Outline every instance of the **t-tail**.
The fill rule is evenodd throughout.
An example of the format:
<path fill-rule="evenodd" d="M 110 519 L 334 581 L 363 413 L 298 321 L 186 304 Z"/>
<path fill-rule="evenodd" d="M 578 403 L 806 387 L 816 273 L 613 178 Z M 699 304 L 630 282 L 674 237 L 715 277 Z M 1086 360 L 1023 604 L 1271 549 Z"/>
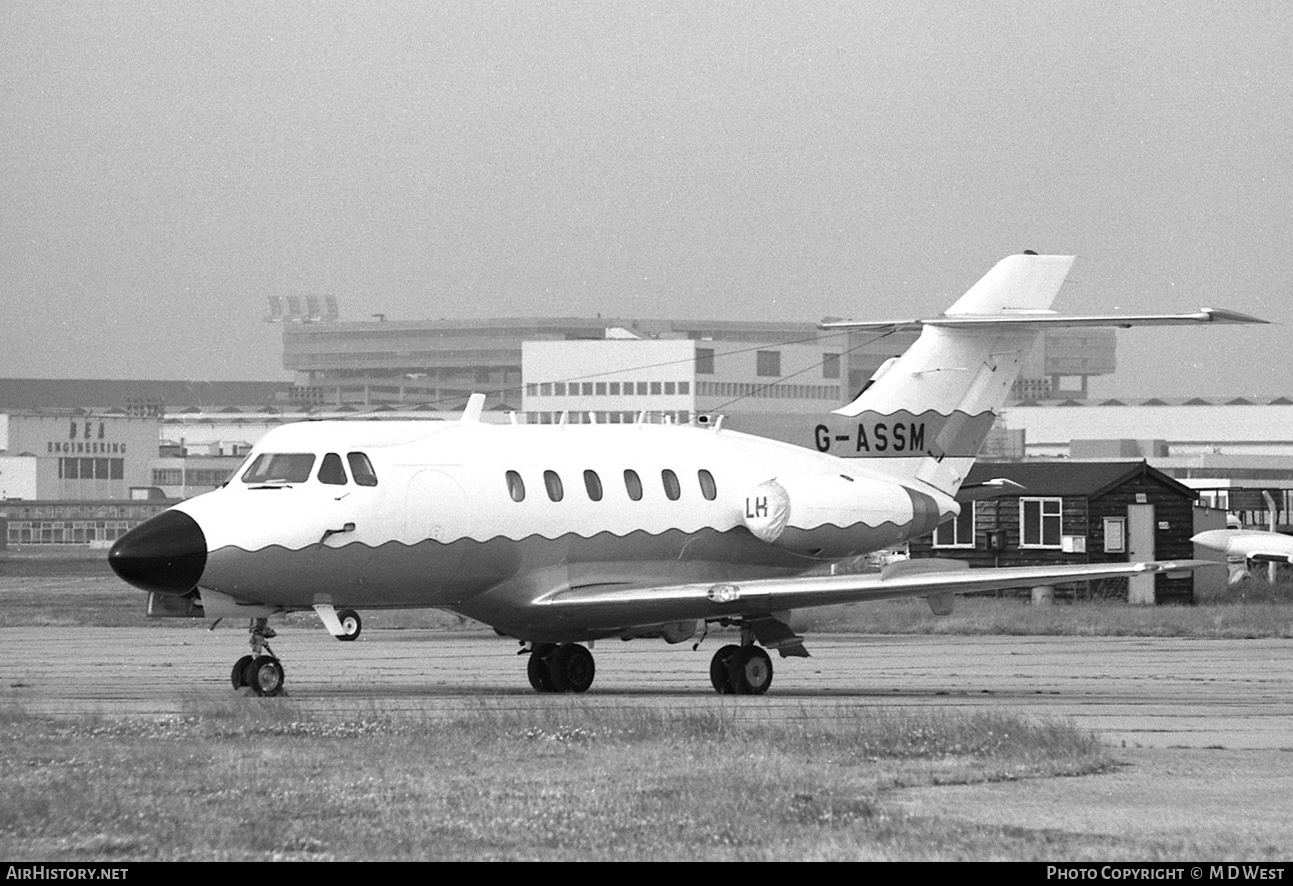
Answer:
<path fill-rule="evenodd" d="M 1027 358 L 1046 328 L 1093 326 L 1171 325 L 1206 322 L 1265 322 L 1238 313 L 1208 309 L 1186 314 L 1162 315 L 1063 317 L 1049 310 L 1076 257 L 1027 253 L 1005 257 L 943 314 L 932 319 L 889 321 L 839 321 L 821 324 L 823 328 L 887 331 L 916 327 L 922 333 L 909 350 L 883 364 L 857 398 L 816 429 L 817 449 L 841 456 L 883 459 L 873 465 L 887 474 L 954 496 L 982 447 Z"/>

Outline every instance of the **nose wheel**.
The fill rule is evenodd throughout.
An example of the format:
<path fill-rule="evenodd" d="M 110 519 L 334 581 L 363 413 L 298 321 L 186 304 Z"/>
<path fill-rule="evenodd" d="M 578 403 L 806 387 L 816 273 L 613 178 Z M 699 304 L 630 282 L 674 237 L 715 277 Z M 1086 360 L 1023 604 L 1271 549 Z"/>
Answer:
<path fill-rule="evenodd" d="M 285 673 L 282 664 L 269 647 L 268 640 L 276 636 L 276 632 L 269 627 L 265 618 L 252 619 L 250 628 L 252 653 L 236 660 L 231 672 L 231 682 L 235 690 L 250 687 L 257 696 L 271 697 L 284 694 Z"/>
<path fill-rule="evenodd" d="M 342 609 L 336 613 L 344 632 L 335 638 L 340 641 L 353 641 L 359 637 L 362 629 L 362 620 L 358 612 L 352 609 Z"/>

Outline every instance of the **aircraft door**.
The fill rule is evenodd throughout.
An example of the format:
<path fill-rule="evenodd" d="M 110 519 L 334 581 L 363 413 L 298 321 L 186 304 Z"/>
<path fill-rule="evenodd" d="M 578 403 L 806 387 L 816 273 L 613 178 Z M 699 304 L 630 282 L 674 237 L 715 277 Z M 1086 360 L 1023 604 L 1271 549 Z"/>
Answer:
<path fill-rule="evenodd" d="M 442 575 L 456 571 L 462 556 L 462 550 L 471 531 L 471 514 L 463 488 L 453 477 L 441 470 L 423 469 L 417 471 L 409 481 L 406 492 L 403 541 L 435 556 L 435 572 Z"/>
<path fill-rule="evenodd" d="M 358 540 L 375 529 L 371 505 L 376 492 L 377 480 L 367 456 L 359 452 L 350 452 L 345 458 L 349 461 L 350 474 L 343 465 L 343 455 L 331 451 L 323 456 L 316 478 L 318 486 L 325 495 L 319 503 L 315 514 L 326 522 L 320 543 L 328 547 L 339 548 Z"/>

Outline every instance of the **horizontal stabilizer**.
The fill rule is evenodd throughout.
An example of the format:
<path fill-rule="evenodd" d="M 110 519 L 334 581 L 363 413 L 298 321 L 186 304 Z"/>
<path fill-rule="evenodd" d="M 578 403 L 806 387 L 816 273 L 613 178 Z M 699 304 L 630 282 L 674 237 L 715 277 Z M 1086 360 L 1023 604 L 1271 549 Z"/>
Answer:
<path fill-rule="evenodd" d="M 1235 311 L 1202 307 L 1199 311 L 1173 314 L 1064 316 L 1051 311 L 1027 311 L 998 313 L 986 315 L 945 315 L 933 318 L 879 321 L 830 320 L 819 323 L 821 329 L 897 330 L 930 327 L 970 329 L 977 328 L 1064 328 L 1097 327 L 1129 328 L 1137 326 L 1189 325 L 1203 323 L 1242 324 L 1268 324 L 1268 321 Z"/>

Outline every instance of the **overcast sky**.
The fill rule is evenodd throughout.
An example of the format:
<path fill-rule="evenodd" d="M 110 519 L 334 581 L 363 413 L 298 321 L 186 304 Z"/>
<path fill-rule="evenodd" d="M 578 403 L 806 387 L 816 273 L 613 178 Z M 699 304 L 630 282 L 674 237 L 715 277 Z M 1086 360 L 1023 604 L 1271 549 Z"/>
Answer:
<path fill-rule="evenodd" d="M 6 0 L 0 8 L 0 298 L 0 376 L 227 379 L 284 379 L 277 328 L 261 322 L 269 294 L 335 293 L 343 319 L 567 315 L 815 320 L 827 314 L 876 319 L 939 312 L 1002 256 L 1028 248 L 1081 256 L 1056 306 L 1068 312 L 1182 310 L 1213 304 L 1261 315 L 1285 325 L 1235 330 L 1142 330 L 1119 333 L 1119 377 L 1095 383 L 1093 394 L 1293 394 L 1293 156 L 1293 5 L 1286 2 L 747 2 L 157 2 Z"/>

